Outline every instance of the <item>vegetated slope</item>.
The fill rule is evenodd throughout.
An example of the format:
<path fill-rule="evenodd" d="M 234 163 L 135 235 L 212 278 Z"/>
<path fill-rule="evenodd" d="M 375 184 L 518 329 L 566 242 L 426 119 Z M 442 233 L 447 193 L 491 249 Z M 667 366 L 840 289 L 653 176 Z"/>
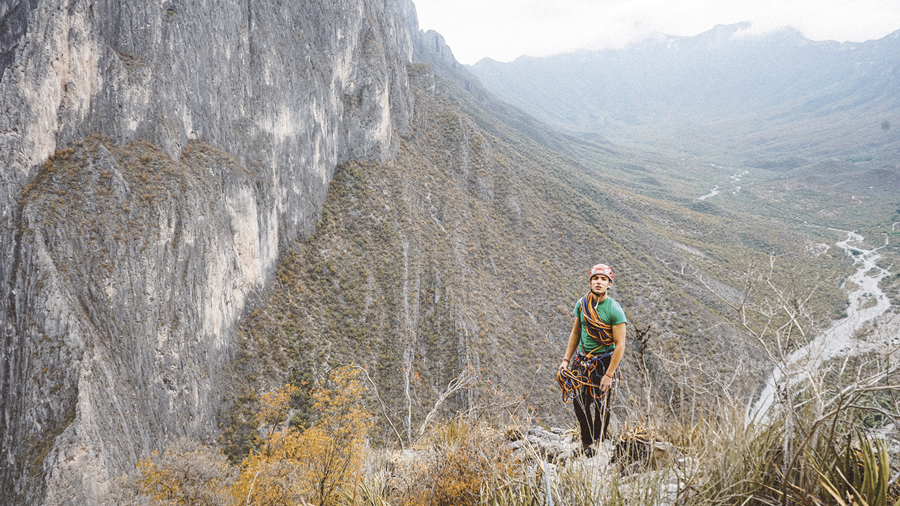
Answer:
<path fill-rule="evenodd" d="M 694 37 L 665 37 L 636 44 L 620 50 L 585 51 L 542 58 L 522 57 L 508 64 L 485 59 L 470 68 L 490 91 L 544 120 L 572 131 L 595 131 L 614 140 L 658 149 L 663 147 L 691 154 L 728 154 L 738 157 L 849 156 L 895 154 L 900 143 L 900 130 L 887 126 L 900 120 L 900 92 L 896 85 L 900 60 L 900 30 L 879 40 L 858 43 L 814 42 L 791 30 L 761 35 L 748 35 L 746 23 L 718 27 Z"/>
<path fill-rule="evenodd" d="M 400 140 L 399 152 L 391 164 L 349 163 L 336 170 L 317 231 L 281 257 L 276 280 L 238 330 L 241 342 L 231 393 L 236 405 L 223 415 L 229 425 L 223 439 L 236 456 L 250 443 L 248 408 L 256 395 L 292 378 L 312 378 L 335 366 L 351 362 L 367 368 L 381 398 L 372 407 L 397 427 L 402 439 L 415 432 L 453 378 L 468 374 L 473 387 L 455 392 L 438 412 L 469 410 L 512 413 L 556 424 L 572 423 L 555 384 L 555 371 L 572 325 L 571 307 L 586 292 L 588 268 L 599 261 L 610 264 L 617 275 L 613 295 L 627 311 L 631 336 L 652 324 L 649 360 L 662 395 L 675 413 L 681 408 L 668 389 L 666 361 L 679 361 L 679 374 L 703 366 L 702 383 L 736 375 L 738 395 L 751 396 L 765 369 L 758 347 L 721 323 L 724 306 L 689 274 L 698 268 L 727 298 L 739 298 L 739 276 L 752 261 L 768 265 L 766 254 L 800 255 L 811 268 L 832 269 L 839 259 L 812 253 L 812 238 L 710 205 L 689 209 L 624 190 L 604 178 L 604 168 L 627 164 L 616 151 L 572 140 L 536 125 L 532 134 L 517 130 L 475 104 L 484 100 L 456 86 L 458 79 L 435 74 L 429 65 L 413 64 L 408 67 L 413 95 L 410 132 Z M 621 405 L 631 407 L 638 382 L 634 341 L 624 364 L 625 384 Z M 837 314 L 842 296 L 834 291 L 823 291 L 814 302 L 822 314 Z M 596 166 L 587 168 L 565 153 L 568 148 L 593 157 Z M 777 262 L 776 267 L 785 277 L 792 266 Z"/>

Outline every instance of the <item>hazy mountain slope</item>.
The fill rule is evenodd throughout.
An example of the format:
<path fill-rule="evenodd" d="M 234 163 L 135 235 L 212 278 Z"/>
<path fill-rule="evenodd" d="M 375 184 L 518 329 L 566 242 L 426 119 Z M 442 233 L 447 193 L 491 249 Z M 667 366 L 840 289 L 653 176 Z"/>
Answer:
<path fill-rule="evenodd" d="M 746 157 L 754 153 L 768 156 L 799 155 L 845 156 L 898 142 L 900 132 L 896 129 L 881 130 L 882 121 L 900 116 L 900 91 L 896 85 L 900 63 L 900 31 L 876 41 L 860 43 L 813 42 L 790 30 L 759 36 L 742 34 L 747 25 L 718 26 L 695 37 L 670 37 L 638 43 L 621 50 L 586 51 L 542 58 L 523 57 L 506 64 L 486 59 L 470 67 L 489 91 L 555 125 L 577 131 L 592 131 L 626 143 L 674 148 L 687 153 L 727 153 Z"/>
<path fill-rule="evenodd" d="M 389 164 L 348 164 L 337 170 L 316 233 L 284 255 L 275 282 L 241 326 L 241 350 L 231 396 L 237 403 L 223 415 L 230 425 L 224 440 L 238 454 L 250 435 L 245 408 L 253 403 L 253 393 L 267 390 L 291 377 L 315 377 L 335 365 L 352 362 L 367 367 L 398 428 L 415 431 L 450 380 L 470 367 L 479 380 L 471 390 L 452 396 L 442 410 L 498 410 L 558 423 L 572 422 L 555 386 L 555 371 L 571 326 L 571 307 L 586 289 L 585 274 L 591 265 L 604 260 L 616 270 L 614 297 L 624 305 L 634 329 L 653 325 L 652 349 L 666 358 L 688 357 L 712 376 L 737 374 L 740 395 L 753 395 L 763 365 L 758 349 L 721 322 L 722 304 L 691 277 L 672 272 L 687 264 L 718 278 L 717 284 L 725 293 L 736 294 L 730 285 L 752 261 L 766 262 L 764 251 L 791 256 L 814 239 L 710 205 L 693 210 L 630 193 L 605 178 L 626 162 L 601 148 L 573 142 L 549 131 L 533 136 L 484 113 L 474 105 L 478 100 L 457 86 L 458 79 L 435 75 L 430 66 L 415 64 L 408 67 L 414 99 L 410 133 L 402 137 L 397 157 Z M 633 352 L 624 364 L 626 383 L 621 402 L 628 404 L 638 381 Z M 831 291 L 821 294 L 814 304 L 828 315 L 840 307 L 841 294 Z M 588 169 L 566 154 L 565 148 L 591 152 L 597 166 Z M 839 259 L 826 255 L 804 259 L 812 267 L 831 269 Z M 668 386 L 665 373 L 656 375 L 663 393 Z M 541 142 L 553 138 L 554 150 Z"/>

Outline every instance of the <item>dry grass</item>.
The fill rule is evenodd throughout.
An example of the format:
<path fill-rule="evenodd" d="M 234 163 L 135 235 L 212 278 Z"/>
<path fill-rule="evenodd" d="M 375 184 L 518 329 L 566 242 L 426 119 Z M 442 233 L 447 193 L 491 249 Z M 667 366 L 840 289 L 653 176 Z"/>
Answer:
<path fill-rule="evenodd" d="M 786 454 L 783 445 L 786 427 L 781 418 L 764 425 L 748 424 L 742 409 L 723 409 L 717 418 L 684 423 L 673 420 L 655 425 L 653 430 L 624 430 L 618 439 L 621 451 L 614 451 L 615 443 L 608 443 L 598 459 L 575 457 L 558 466 L 530 456 L 517 456 L 508 448 L 503 431 L 488 423 L 458 418 L 436 426 L 410 448 L 400 451 L 368 448 L 362 464 L 340 484 L 341 493 L 331 504 L 380 506 L 513 505 L 615 505 L 644 506 L 671 505 L 786 505 L 816 506 L 831 505 L 888 506 L 900 504 L 896 479 L 886 443 L 852 427 L 861 413 L 855 408 L 846 408 L 817 428 L 813 439 L 801 423 L 795 423 L 795 440 L 811 441 L 808 445 L 796 445 Z M 210 448 L 203 451 L 181 452 L 181 461 L 199 454 L 203 463 L 215 460 L 219 487 L 236 475 Z M 158 473 L 171 467 L 166 451 L 145 461 L 140 470 Z M 188 469 L 183 481 L 193 487 L 206 475 L 190 476 L 192 469 L 204 470 L 211 466 L 181 462 L 179 469 Z M 153 490 L 153 498 L 144 496 L 145 504 L 182 504 Z M 195 495 L 208 494 L 200 487 Z"/>
<path fill-rule="evenodd" d="M 399 481 L 398 504 L 405 506 L 422 506 L 429 505 L 442 506 L 483 504 L 486 497 L 496 491 L 510 488 L 517 482 L 520 466 L 510 450 L 505 446 L 503 434 L 492 427 L 467 420 L 455 419 L 436 428 L 414 447 L 420 451 L 421 460 L 403 470 L 406 474 Z"/>

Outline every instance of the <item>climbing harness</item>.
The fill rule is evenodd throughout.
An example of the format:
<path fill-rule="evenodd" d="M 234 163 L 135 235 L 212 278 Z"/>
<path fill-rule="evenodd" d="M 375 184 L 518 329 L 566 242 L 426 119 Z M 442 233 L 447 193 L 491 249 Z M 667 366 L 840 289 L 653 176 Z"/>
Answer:
<path fill-rule="evenodd" d="M 591 396 L 596 399 L 601 399 L 607 393 L 600 390 L 600 385 L 592 382 L 594 374 L 598 367 L 602 367 L 602 361 L 612 355 L 612 350 L 599 356 L 595 356 L 591 354 L 585 356 L 577 355 L 574 358 L 574 363 L 571 370 L 567 368 L 559 370 L 557 374 L 557 380 L 562 391 L 562 399 L 564 403 L 569 404 L 577 397 L 580 390 L 585 387 L 589 388 Z M 614 381 L 619 379 L 619 368 L 613 374 Z"/>
<path fill-rule="evenodd" d="M 557 380 L 562 390 L 563 402 L 569 404 L 577 395 L 581 388 L 589 388 L 591 396 L 596 399 L 602 398 L 606 393 L 600 390 L 600 385 L 593 382 L 594 374 L 600 366 L 605 374 L 605 368 L 601 362 L 612 355 L 612 351 L 606 351 L 606 348 L 615 342 L 612 336 L 612 326 L 604 322 L 597 313 L 598 296 L 592 292 L 588 292 L 580 302 L 586 334 L 603 348 L 605 352 L 601 355 L 594 355 L 595 349 L 585 355 L 575 355 L 572 369 L 563 369 L 557 372 Z M 618 368 L 613 374 L 613 379 L 618 379 L 619 372 Z"/>

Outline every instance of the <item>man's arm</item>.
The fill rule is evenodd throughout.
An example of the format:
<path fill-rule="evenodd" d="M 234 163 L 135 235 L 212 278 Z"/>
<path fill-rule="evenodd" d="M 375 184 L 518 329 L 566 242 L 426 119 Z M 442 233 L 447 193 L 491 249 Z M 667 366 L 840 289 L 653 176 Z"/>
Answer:
<path fill-rule="evenodd" d="M 626 323 L 622 323 L 612 326 L 612 337 L 615 344 L 615 348 L 612 355 L 609 366 L 600 383 L 601 390 L 606 391 L 610 389 L 612 384 L 612 377 L 624 355 L 626 343 L 625 334 L 626 336 Z"/>
<path fill-rule="evenodd" d="M 569 362 L 577 347 L 580 340 L 581 329 L 580 328 L 580 319 L 575 318 L 567 346 L 566 352 L 563 359 L 559 365 L 558 370 L 568 368 Z"/>

